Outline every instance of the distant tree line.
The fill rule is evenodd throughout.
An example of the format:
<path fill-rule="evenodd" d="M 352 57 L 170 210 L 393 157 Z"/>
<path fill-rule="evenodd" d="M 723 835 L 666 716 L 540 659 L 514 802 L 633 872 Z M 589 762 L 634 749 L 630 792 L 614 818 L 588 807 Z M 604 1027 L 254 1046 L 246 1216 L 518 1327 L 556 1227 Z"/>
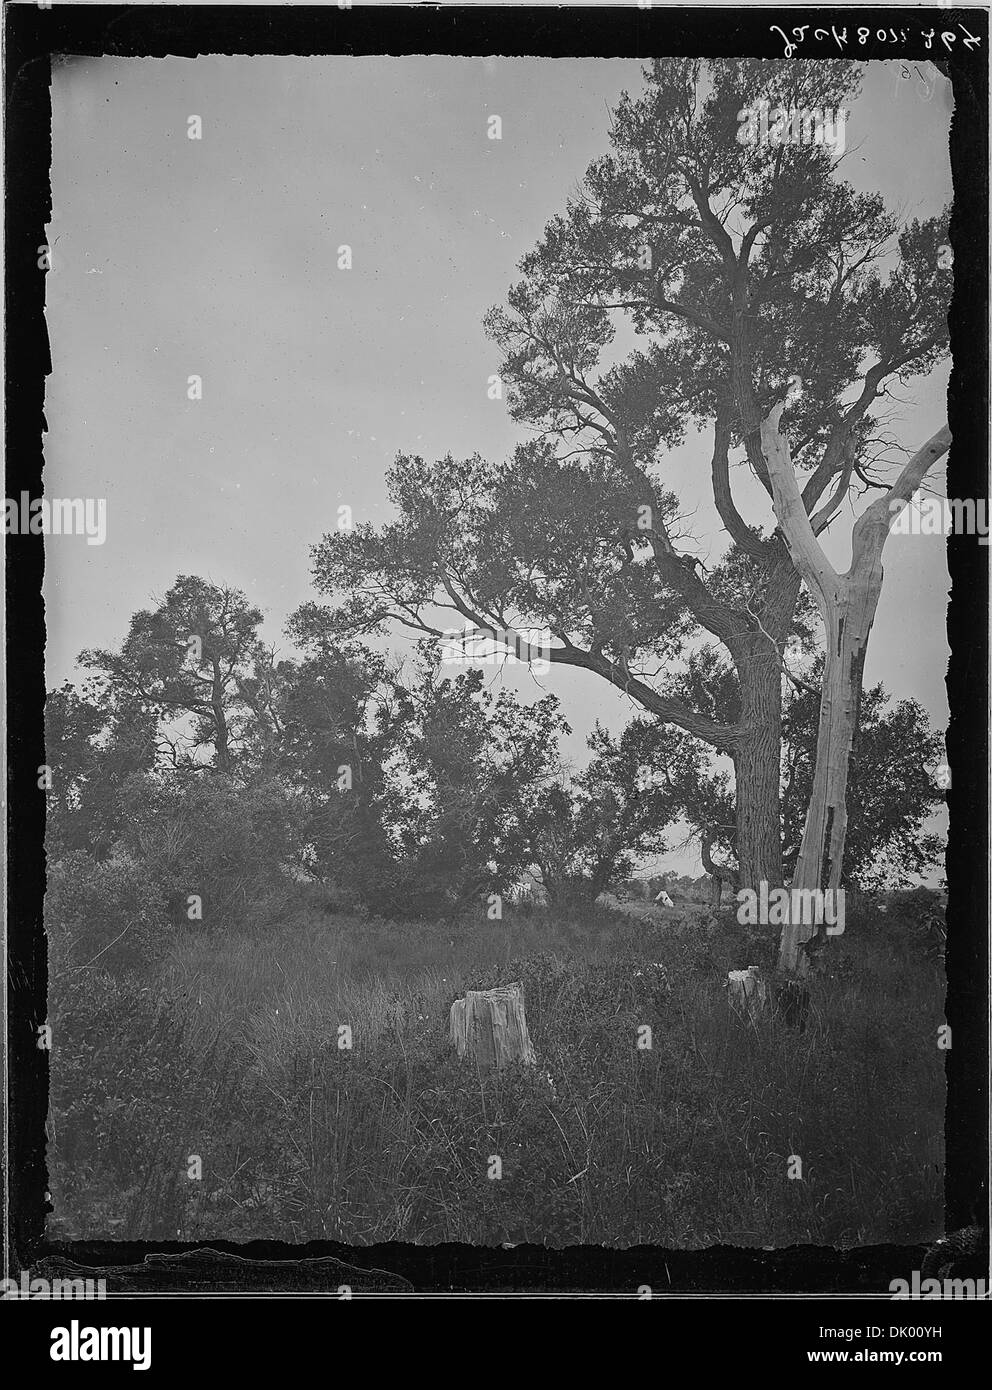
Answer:
<path fill-rule="evenodd" d="M 505 689 L 494 694 L 478 668 L 447 675 L 436 641 L 424 640 L 408 666 L 325 629 L 316 609 L 303 606 L 288 625 L 299 658 L 281 659 L 259 637 L 263 614 L 236 590 L 181 575 L 155 608 L 136 612 L 120 649 L 82 651 L 83 680 L 50 691 L 46 708 L 50 905 L 71 920 L 80 959 L 121 933 L 110 957 L 161 937 L 166 924 L 213 926 L 283 918 L 298 909 L 303 884 L 318 884 L 337 901 L 396 919 L 446 917 L 504 902 L 532 874 L 540 878 L 551 906 L 562 909 L 629 882 L 638 864 L 667 850 L 674 835 L 704 840 L 711 865 L 733 847 L 734 793 L 705 744 L 654 721 L 635 719 L 616 736 L 598 725 L 589 739 L 590 759 L 580 771 L 566 765 L 559 742 L 569 729 L 554 695 L 527 704 Z M 881 686 L 864 697 L 858 763 L 852 781 L 849 877 L 865 884 L 926 870 L 940 847 L 921 827 L 938 799 L 925 770 L 940 751 L 922 708 L 907 700 L 889 709 Z M 786 705 L 783 763 L 783 838 L 787 858 L 797 844 L 816 734 L 815 672 Z"/>

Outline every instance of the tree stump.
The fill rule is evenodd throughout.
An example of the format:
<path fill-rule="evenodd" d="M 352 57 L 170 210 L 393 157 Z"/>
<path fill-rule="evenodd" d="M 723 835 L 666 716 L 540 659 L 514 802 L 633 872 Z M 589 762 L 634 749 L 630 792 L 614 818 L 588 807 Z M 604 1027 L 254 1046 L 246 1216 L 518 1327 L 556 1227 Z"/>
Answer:
<path fill-rule="evenodd" d="M 768 1012 L 769 998 L 768 980 L 764 971 L 759 966 L 751 965 L 745 970 L 736 970 L 728 972 L 728 978 L 725 987 L 728 991 L 728 1000 L 733 1010 L 750 1021 L 754 1021 Z"/>
<path fill-rule="evenodd" d="M 517 982 L 485 991 L 467 991 L 465 998 L 454 1001 L 450 1014 L 450 1037 L 460 1057 L 467 1056 L 481 1066 L 503 1067 L 516 1060 L 528 1065 L 536 1063 L 536 1056 L 527 1031 L 522 985 Z"/>

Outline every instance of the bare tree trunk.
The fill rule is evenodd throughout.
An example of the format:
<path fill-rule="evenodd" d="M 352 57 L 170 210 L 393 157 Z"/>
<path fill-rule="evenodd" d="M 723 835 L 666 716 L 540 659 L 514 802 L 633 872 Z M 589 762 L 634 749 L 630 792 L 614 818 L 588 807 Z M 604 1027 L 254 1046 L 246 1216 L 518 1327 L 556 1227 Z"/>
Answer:
<path fill-rule="evenodd" d="M 847 786 L 850 760 L 857 733 L 867 644 L 882 586 L 881 554 L 897 508 L 906 505 L 933 463 L 948 450 L 952 438 L 944 426 L 908 462 L 891 490 L 872 504 L 858 520 L 853 528 L 851 568 L 838 576 L 819 545 L 797 485 L 787 440 L 778 431 L 783 406 L 777 406 L 763 423 L 760 435 L 772 485 L 775 514 L 796 565 L 818 602 L 824 627 L 826 652 L 812 793 L 792 887 L 801 890 L 837 890 L 841 882 L 847 822 Z M 808 957 L 803 948 L 815 931 L 813 922 L 789 921 L 783 927 L 778 965 L 784 973 L 805 975 Z"/>
<path fill-rule="evenodd" d="M 882 575 L 880 567 L 876 572 L 837 584 L 824 620 L 828 647 L 822 687 L 814 777 L 803 837 L 793 879 L 795 888 L 836 889 L 840 886 L 847 822 L 846 793 L 850 762 L 857 733 L 867 644 L 880 592 Z"/>

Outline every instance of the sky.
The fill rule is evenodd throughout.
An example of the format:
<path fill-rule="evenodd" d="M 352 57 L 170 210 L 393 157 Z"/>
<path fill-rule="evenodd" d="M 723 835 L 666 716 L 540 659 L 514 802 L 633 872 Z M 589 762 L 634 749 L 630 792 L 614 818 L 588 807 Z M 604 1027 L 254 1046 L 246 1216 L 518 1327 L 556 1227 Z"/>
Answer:
<path fill-rule="evenodd" d="M 107 499 L 107 541 L 90 547 L 82 537 L 48 537 L 45 588 L 48 686 L 73 678 L 82 647 L 120 645 L 134 610 L 154 605 L 182 572 L 239 588 L 266 614 L 263 635 L 289 655 L 283 624 L 298 604 L 313 598 L 309 551 L 348 504 L 357 522 L 390 519 L 383 477 L 397 452 L 505 457 L 526 434 L 486 388 L 500 360 L 480 321 L 517 278 L 516 265 L 575 188 L 589 161 L 607 150 L 610 113 L 622 90 L 641 87 L 639 62 L 612 59 L 206 57 L 194 59 L 67 59 L 53 73 L 52 268 L 47 278 L 47 316 L 54 360 L 46 403 L 46 495 Z M 844 175 L 861 190 L 877 189 L 902 218 L 929 216 L 951 198 L 947 138 L 951 109 L 949 86 L 932 65 L 866 64 L 864 88 L 848 119 Z M 944 618 L 949 584 L 941 538 L 892 535 L 885 551 L 886 577 L 869 651 L 865 678 L 920 701 L 940 728 L 946 720 Z M 530 698 L 556 692 L 575 731 L 569 751 L 577 757 L 596 718 L 620 728 L 635 709 L 596 676 L 557 668 L 538 681 L 523 671 L 495 673 Z M 704 560 L 721 549 L 699 465 L 709 443 L 695 438 L 664 460 L 663 478 L 686 496 Z M 904 390 L 890 427 L 913 449 L 944 423 L 947 368 Z M 850 525 L 834 526 L 825 547 L 835 566 L 848 563 Z M 766 504 L 755 488 L 743 510 L 757 520 Z M 187 380 L 202 377 L 202 400 L 188 400 Z M 502 140 L 486 138 L 491 115 L 501 116 Z M 352 270 L 336 266 L 342 244 L 352 247 Z M 190 118 L 199 116 L 203 138 L 189 139 Z M 393 640 L 396 651 L 412 651 L 412 636 Z"/>

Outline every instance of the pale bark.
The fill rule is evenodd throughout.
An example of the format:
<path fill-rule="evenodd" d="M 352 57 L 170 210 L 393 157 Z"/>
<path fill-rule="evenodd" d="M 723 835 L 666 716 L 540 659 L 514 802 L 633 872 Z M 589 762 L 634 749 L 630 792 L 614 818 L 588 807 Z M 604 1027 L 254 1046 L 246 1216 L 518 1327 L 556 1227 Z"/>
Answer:
<path fill-rule="evenodd" d="M 536 1056 L 527 1031 L 522 987 L 519 982 L 485 991 L 467 991 L 466 997 L 455 1001 L 450 1010 L 450 1037 L 460 1058 L 467 1056 L 479 1066 L 500 1068 L 516 1061 L 529 1065 L 535 1063 Z"/>
<path fill-rule="evenodd" d="M 834 890 L 840 888 L 847 823 L 847 786 L 850 761 L 857 733 L 867 645 L 882 586 L 881 556 L 894 516 L 894 503 L 907 504 L 929 469 L 948 449 L 952 438 L 945 425 L 908 462 L 893 487 L 869 507 L 853 527 L 851 565 L 845 573 L 837 574 L 819 545 L 797 483 L 786 438 L 779 431 L 781 404 L 762 423 L 761 438 L 772 487 L 774 511 L 792 559 L 817 601 L 823 622 L 826 648 L 813 787 L 792 888 Z M 804 946 L 817 930 L 811 923 L 789 922 L 783 927 L 778 968 L 790 974 L 805 975 L 809 964 Z"/>
<path fill-rule="evenodd" d="M 770 1000 L 767 978 L 760 967 L 752 965 L 743 970 L 729 971 L 727 980 L 728 1002 L 732 1010 L 743 1018 L 753 1022 L 768 1013 Z"/>

